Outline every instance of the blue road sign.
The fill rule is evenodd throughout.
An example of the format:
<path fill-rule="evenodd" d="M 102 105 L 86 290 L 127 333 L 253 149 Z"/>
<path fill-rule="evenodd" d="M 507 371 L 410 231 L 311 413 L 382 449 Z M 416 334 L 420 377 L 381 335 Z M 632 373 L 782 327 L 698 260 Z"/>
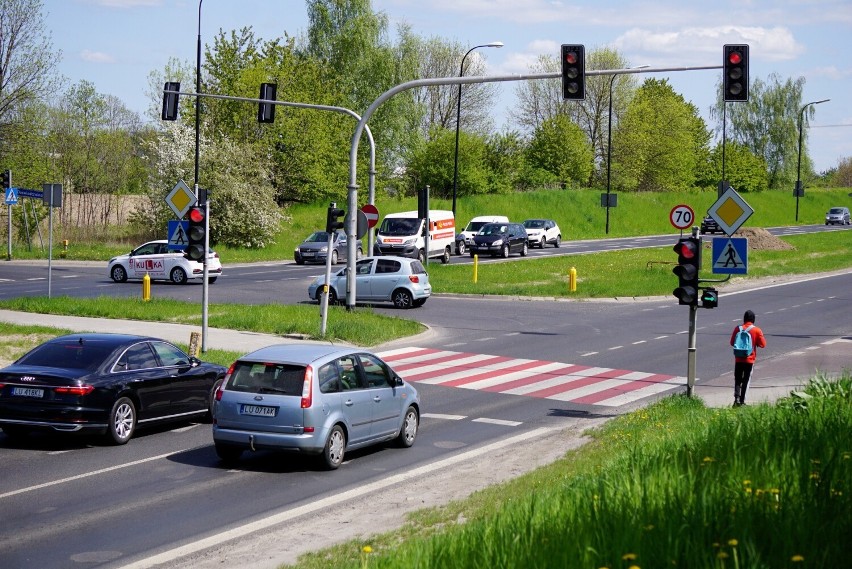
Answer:
<path fill-rule="evenodd" d="M 43 199 L 45 193 L 41 190 L 35 190 L 22 188 L 18 188 L 18 197 L 26 197 L 39 199 Z"/>
<path fill-rule="evenodd" d="M 715 274 L 747 274 L 747 262 L 748 242 L 748 238 L 714 238 L 712 248 L 712 272 Z"/>
<path fill-rule="evenodd" d="M 185 249 L 188 243 L 188 230 L 189 222 L 185 220 L 168 220 L 168 248 L 171 250 L 181 250 Z"/>
<path fill-rule="evenodd" d="M 17 204 L 18 199 L 17 188 L 11 187 L 6 189 L 5 196 L 5 205 L 13 205 Z"/>

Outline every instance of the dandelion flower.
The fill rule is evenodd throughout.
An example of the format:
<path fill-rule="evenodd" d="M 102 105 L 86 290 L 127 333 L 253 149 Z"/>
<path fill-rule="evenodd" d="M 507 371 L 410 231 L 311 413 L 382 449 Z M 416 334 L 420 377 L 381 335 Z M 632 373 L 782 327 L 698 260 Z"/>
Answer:
<path fill-rule="evenodd" d="M 362 551 L 365 553 L 372 553 L 373 550 L 372 549 L 370 545 L 365 545 L 364 547 L 363 545 Z"/>
<path fill-rule="evenodd" d="M 730 556 L 725 551 L 721 551 L 717 553 L 717 558 L 722 559 L 726 559 Z"/>
<path fill-rule="evenodd" d="M 628 561 L 629 560 L 635 560 L 637 557 L 637 555 L 633 553 L 627 553 L 622 556 L 622 560 Z"/>
<path fill-rule="evenodd" d="M 792 562 L 802 562 L 804 561 L 804 557 L 801 555 L 797 555 L 799 554 L 792 556 L 791 559 Z"/>
<path fill-rule="evenodd" d="M 734 547 L 736 547 L 738 544 L 738 540 L 734 539 L 730 539 L 729 541 L 728 539 L 728 545 Z"/>

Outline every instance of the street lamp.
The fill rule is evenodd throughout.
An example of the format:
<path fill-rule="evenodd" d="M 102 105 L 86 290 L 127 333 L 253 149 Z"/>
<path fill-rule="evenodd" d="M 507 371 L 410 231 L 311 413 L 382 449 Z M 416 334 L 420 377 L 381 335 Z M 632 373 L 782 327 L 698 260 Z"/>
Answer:
<path fill-rule="evenodd" d="M 457 111 L 457 116 L 455 138 L 454 164 L 453 185 L 452 209 L 454 216 L 456 211 L 457 190 L 458 168 L 458 158 L 459 136 L 461 101 L 462 84 L 458 84 Z M 496 41 L 485 44 L 474 46 L 467 51 L 462 58 L 461 63 L 459 77 L 462 77 L 464 73 L 464 61 L 469 54 L 476 49 L 484 47 L 494 47 L 499 48 L 503 47 L 504 43 L 500 41 Z"/>
<path fill-rule="evenodd" d="M 607 159 L 607 176 L 606 209 L 606 226 L 605 231 L 607 235 L 609 231 L 609 216 L 611 184 L 611 132 L 612 110 L 612 98 L 614 81 L 618 75 L 623 73 L 614 73 L 611 77 L 609 88 L 608 123 Z M 649 67 L 647 64 L 630 68 L 628 69 L 643 69 Z"/>
<path fill-rule="evenodd" d="M 801 166 L 802 144 L 803 116 L 804 112 L 808 106 L 819 104 L 830 101 L 830 99 L 823 100 L 810 102 L 801 107 L 799 114 L 799 120 L 798 129 L 799 131 L 798 146 L 797 180 L 795 189 L 796 203 L 796 210 L 795 221 L 798 222 L 799 206 L 799 198 L 802 193 L 803 195 L 803 188 L 801 180 Z"/>

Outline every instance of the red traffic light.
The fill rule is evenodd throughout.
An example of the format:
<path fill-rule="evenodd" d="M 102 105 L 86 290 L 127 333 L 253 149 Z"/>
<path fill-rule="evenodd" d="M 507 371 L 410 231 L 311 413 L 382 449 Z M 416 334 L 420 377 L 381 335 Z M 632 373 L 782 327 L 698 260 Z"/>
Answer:
<path fill-rule="evenodd" d="M 740 53 L 738 52 L 731 52 L 728 57 L 729 64 L 730 63 L 736 65 L 740 64 L 742 61 L 742 57 Z"/>
<path fill-rule="evenodd" d="M 191 222 L 198 223 L 204 221 L 204 210 L 199 207 L 194 207 L 189 210 L 189 218 Z"/>
<path fill-rule="evenodd" d="M 673 250 L 681 257 L 685 259 L 691 259 L 695 257 L 698 253 L 697 249 L 697 245 L 693 242 L 689 240 L 684 240 L 679 242 L 674 246 Z"/>
<path fill-rule="evenodd" d="M 576 64 L 578 60 L 578 57 L 576 52 L 570 51 L 572 52 L 567 52 L 565 55 L 565 61 L 570 64 Z"/>

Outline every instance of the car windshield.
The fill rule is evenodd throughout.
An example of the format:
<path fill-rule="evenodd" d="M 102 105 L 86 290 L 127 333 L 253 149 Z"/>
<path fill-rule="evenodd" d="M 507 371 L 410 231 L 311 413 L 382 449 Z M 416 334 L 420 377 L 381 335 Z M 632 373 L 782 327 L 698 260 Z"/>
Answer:
<path fill-rule="evenodd" d="M 829 212 L 831 214 L 839 214 L 843 213 L 843 212 L 842 208 L 831 208 Z"/>
<path fill-rule="evenodd" d="M 379 232 L 384 235 L 396 236 L 415 235 L 420 225 L 420 219 L 416 218 L 385 218 L 382 223 Z"/>
<path fill-rule="evenodd" d="M 503 234 L 507 233 L 508 229 L 507 225 L 493 224 L 487 224 L 483 226 L 478 235 L 496 235 Z"/>
<path fill-rule="evenodd" d="M 306 238 L 304 242 L 309 243 L 318 242 L 322 242 L 327 243 L 329 238 L 329 233 L 322 231 L 316 231 Z"/>
<path fill-rule="evenodd" d="M 472 232 L 476 232 L 480 230 L 487 222 L 477 222 L 471 221 L 467 226 L 464 231 Z"/>
<path fill-rule="evenodd" d="M 522 223 L 525 228 L 544 228 L 545 223 L 544 220 L 527 220 Z"/>
<path fill-rule="evenodd" d="M 113 351 L 113 347 L 100 344 L 95 344 L 80 340 L 58 343 L 46 343 L 36 348 L 18 360 L 15 364 L 22 365 L 39 366 L 72 369 L 78 369 L 94 371 L 109 355 Z"/>

